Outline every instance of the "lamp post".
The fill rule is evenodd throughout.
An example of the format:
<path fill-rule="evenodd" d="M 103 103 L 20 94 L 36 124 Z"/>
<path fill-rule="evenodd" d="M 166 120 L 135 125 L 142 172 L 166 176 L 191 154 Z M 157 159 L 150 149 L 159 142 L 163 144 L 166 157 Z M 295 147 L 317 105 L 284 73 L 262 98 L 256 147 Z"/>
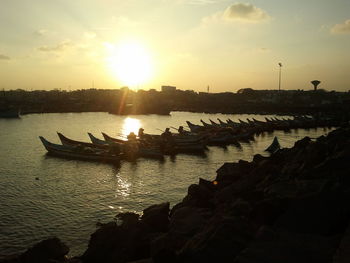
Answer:
<path fill-rule="evenodd" d="M 279 67 L 279 92 L 281 88 L 281 73 L 282 63 L 278 63 Z"/>

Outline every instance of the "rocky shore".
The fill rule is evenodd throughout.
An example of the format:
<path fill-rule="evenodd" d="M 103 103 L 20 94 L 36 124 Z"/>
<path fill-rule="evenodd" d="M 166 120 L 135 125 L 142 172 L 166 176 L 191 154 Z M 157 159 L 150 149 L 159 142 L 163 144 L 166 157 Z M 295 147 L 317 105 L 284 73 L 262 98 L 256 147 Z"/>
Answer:
<path fill-rule="evenodd" d="M 101 262 L 112 263 L 132 262 L 136 263 L 167 262 L 189 262 L 282 263 L 314 263 L 341 263 L 350 261 L 350 128 L 346 125 L 314 141 L 307 137 L 295 143 L 293 148 L 280 150 L 270 157 L 255 155 L 252 162 L 242 161 L 235 163 L 225 163 L 217 172 L 217 178 L 213 181 L 199 179 L 199 183 L 191 185 L 185 198 L 171 209 L 169 203 L 157 204 L 146 208 L 141 215 L 130 213 L 118 214 L 113 222 L 99 225 L 98 229 L 91 236 L 87 250 L 80 257 L 66 258 L 70 249 L 57 238 L 53 238 L 40 242 L 22 254 L 0 258 L 0 263 L 35 263 L 48 262 L 93 263 Z"/>

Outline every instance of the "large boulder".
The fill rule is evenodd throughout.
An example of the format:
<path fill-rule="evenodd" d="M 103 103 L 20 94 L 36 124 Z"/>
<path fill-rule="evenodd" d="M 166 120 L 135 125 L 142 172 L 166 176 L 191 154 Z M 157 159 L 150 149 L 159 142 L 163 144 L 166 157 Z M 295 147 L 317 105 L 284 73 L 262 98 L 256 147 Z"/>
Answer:
<path fill-rule="evenodd" d="M 347 230 L 344 234 L 342 239 L 336 252 L 333 258 L 333 263 L 346 263 L 350 262 L 350 224 L 347 228 Z"/>
<path fill-rule="evenodd" d="M 274 226 L 285 229 L 291 232 L 329 236 L 343 233 L 350 218 L 350 210 L 348 202 L 350 198 L 349 194 L 344 193 L 337 191 L 334 192 L 329 191 L 291 200 L 288 209 L 276 221 Z"/>
<path fill-rule="evenodd" d="M 31 248 L 30 248 L 20 256 L 20 263 L 37 263 L 58 262 L 66 262 L 66 256 L 69 252 L 69 248 L 59 239 L 56 237 L 44 240 L 36 244 Z"/>
<path fill-rule="evenodd" d="M 185 243 L 197 233 L 202 230 L 212 215 L 211 210 L 192 207 L 180 207 L 173 213 L 170 219 L 169 232 L 162 235 L 152 240 L 151 245 L 151 254 L 155 262 L 176 262 L 177 258 L 176 252 L 182 248 Z"/>
<path fill-rule="evenodd" d="M 165 203 L 153 205 L 143 210 L 143 214 L 141 218 L 141 222 L 142 222 L 149 226 L 153 231 L 158 232 L 165 232 L 168 230 L 169 222 L 169 216 L 170 206 L 169 201 Z"/>
<path fill-rule="evenodd" d="M 248 245 L 248 247 L 239 254 L 234 262 L 237 263 L 294 263 L 328 263 L 332 262 L 332 258 L 337 246 L 339 239 L 337 236 L 333 237 L 326 237 L 315 235 L 299 234 L 269 227 L 263 226 L 257 233 L 255 240 Z"/>
<path fill-rule="evenodd" d="M 186 243 L 179 253 L 179 258 L 180 262 L 231 262 L 242 249 L 244 249 L 253 237 L 255 232 L 254 226 L 248 221 L 238 217 L 224 217 L 218 216 L 217 218 L 213 218 L 203 230 L 198 233 Z"/>
<path fill-rule="evenodd" d="M 149 247 L 150 241 L 152 236 L 151 235 L 149 227 L 142 222 L 135 220 L 138 217 L 130 214 L 123 214 L 118 216 L 122 221 L 121 225 L 116 222 L 112 222 L 102 225 L 96 232 L 92 234 L 89 243 L 88 248 L 85 252 L 82 257 L 84 263 L 95 263 L 104 262 L 123 263 L 129 261 L 147 258 L 150 256 Z"/>

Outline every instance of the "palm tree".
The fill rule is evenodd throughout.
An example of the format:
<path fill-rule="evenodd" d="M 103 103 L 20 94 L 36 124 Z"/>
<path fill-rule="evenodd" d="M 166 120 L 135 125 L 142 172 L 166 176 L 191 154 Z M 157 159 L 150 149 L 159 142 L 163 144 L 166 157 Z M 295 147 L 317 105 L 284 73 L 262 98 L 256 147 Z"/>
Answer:
<path fill-rule="evenodd" d="M 310 82 L 314 85 L 314 87 L 315 92 L 317 90 L 317 86 L 322 82 L 318 80 L 314 80 Z"/>

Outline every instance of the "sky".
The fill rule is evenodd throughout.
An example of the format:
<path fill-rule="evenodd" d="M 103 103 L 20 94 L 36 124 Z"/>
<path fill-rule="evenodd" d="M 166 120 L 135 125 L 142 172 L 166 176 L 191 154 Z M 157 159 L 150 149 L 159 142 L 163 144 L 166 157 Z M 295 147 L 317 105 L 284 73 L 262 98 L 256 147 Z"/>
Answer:
<path fill-rule="evenodd" d="M 235 92 L 242 88 L 265 89 L 278 89 L 279 74 L 281 70 L 281 89 L 313 89 L 310 80 L 321 80 L 320 88 L 328 90 L 350 91 L 350 0 L 264 0 L 246 1 L 208 0 L 8 0 L 0 0 L 0 89 L 40 89 L 57 89 L 68 90 L 94 88 L 112 89 L 127 86 L 133 89 L 159 89 L 163 85 L 171 85 L 183 90 L 206 91 L 209 85 L 210 92 Z"/>

